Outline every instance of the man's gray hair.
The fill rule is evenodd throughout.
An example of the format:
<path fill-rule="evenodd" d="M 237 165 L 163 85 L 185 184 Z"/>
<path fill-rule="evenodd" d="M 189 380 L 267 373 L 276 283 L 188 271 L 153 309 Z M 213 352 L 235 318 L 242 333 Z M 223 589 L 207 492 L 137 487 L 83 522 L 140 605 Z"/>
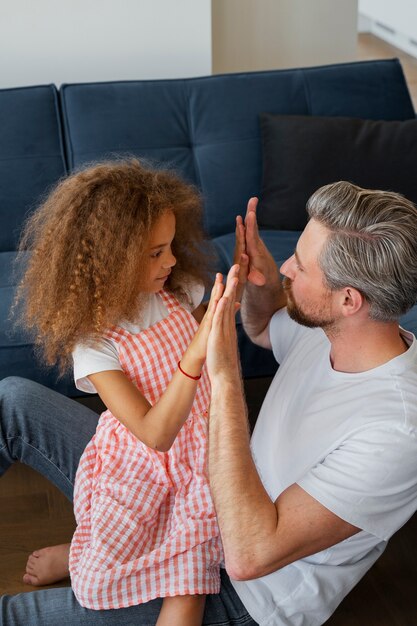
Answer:
<path fill-rule="evenodd" d="M 307 210 L 309 216 L 331 231 L 319 257 L 319 263 L 328 286 L 332 291 L 351 286 L 360 291 L 370 305 L 370 317 L 375 320 L 386 321 L 396 320 L 416 303 L 417 297 L 417 206 L 396 192 L 363 189 L 344 180 L 320 188 L 308 199 Z"/>

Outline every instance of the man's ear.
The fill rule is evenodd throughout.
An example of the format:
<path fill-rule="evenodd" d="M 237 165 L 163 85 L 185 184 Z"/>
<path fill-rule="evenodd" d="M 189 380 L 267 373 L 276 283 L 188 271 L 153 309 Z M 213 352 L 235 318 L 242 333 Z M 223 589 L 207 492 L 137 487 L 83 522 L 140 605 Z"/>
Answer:
<path fill-rule="evenodd" d="M 357 288 L 347 287 L 341 290 L 342 305 L 342 314 L 347 317 L 352 315 L 358 312 L 363 306 L 365 302 L 365 298 Z"/>

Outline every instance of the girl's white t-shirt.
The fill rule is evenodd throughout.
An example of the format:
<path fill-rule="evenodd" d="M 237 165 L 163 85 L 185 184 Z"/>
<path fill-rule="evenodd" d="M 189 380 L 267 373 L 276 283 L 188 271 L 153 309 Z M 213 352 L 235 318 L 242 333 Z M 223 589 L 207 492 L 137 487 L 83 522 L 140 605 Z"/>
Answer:
<path fill-rule="evenodd" d="M 113 339 L 103 338 L 93 345 L 78 344 L 72 354 L 75 385 L 81 391 L 89 393 L 97 393 L 95 387 L 88 378 L 89 375 L 103 371 L 114 370 L 123 371 L 119 358 L 116 343 Z M 148 306 L 142 311 L 139 319 L 136 323 L 120 322 L 120 326 L 132 334 L 136 334 L 142 331 L 163 319 L 168 315 L 168 311 L 164 304 L 160 295 L 156 293 L 150 294 Z M 204 292 L 204 285 L 196 283 L 192 285 L 189 291 L 189 302 L 182 303 L 184 307 L 191 312 L 196 309 L 203 300 Z"/>

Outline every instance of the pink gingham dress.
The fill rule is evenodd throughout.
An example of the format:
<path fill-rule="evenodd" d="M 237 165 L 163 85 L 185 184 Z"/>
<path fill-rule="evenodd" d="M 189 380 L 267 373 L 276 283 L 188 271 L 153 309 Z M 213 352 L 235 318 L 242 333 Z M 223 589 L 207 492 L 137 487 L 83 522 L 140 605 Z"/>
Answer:
<path fill-rule="evenodd" d="M 210 388 L 207 372 L 204 367 L 191 412 L 169 451 L 165 453 L 153 450 L 140 441 L 107 410 L 101 415 L 96 432 L 82 455 L 76 476 L 74 492 L 74 507 L 77 524 L 70 551 L 70 572 L 73 591 L 80 604 L 89 609 L 113 609 L 135 605 L 160 597 L 189 594 L 219 593 L 219 569 L 222 553 L 218 527 L 207 478 L 207 425 Z M 132 334 L 120 327 L 113 327 L 107 336 L 117 341 L 120 362 L 125 372 L 151 404 L 155 404 L 163 393 L 177 368 L 177 364 L 198 328 L 197 320 L 169 293 L 163 290 L 160 294 L 168 311 L 167 317 L 137 334 Z"/>

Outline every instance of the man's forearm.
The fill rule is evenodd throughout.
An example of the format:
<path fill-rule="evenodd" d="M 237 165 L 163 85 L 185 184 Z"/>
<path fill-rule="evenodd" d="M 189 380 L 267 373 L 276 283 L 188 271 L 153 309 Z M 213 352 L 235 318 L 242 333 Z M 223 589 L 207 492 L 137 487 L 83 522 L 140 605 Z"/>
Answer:
<path fill-rule="evenodd" d="M 271 318 L 276 311 L 286 306 L 286 296 L 279 280 L 273 284 L 259 287 L 247 282 L 243 296 L 241 308 L 241 316 L 244 329 L 250 339 L 256 343 L 260 343 L 257 340 L 265 330 Z"/>
<path fill-rule="evenodd" d="M 276 514 L 273 504 L 264 489 L 251 456 L 249 431 L 246 407 L 240 376 L 232 373 L 226 377 L 212 382 L 212 395 L 210 409 L 209 432 L 209 469 L 210 483 L 221 532 L 225 555 L 225 564 L 230 576 L 236 579 L 247 578 L 252 569 L 254 562 L 258 562 L 260 557 L 255 547 L 266 533 L 272 534 L 275 530 Z M 267 540 L 264 545 L 270 546 L 271 542 Z M 262 523 L 258 522 L 261 513 Z"/>

